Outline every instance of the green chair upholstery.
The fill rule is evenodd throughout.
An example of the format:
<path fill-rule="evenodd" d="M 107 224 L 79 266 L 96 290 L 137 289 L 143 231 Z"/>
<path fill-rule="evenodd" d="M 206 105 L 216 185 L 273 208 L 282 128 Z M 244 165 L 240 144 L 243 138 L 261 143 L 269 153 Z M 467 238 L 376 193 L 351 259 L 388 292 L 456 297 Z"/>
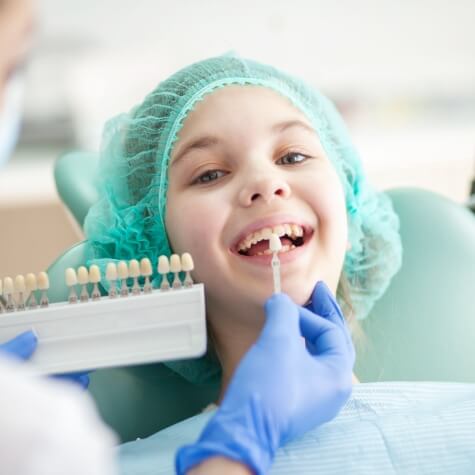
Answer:
<path fill-rule="evenodd" d="M 365 340 L 358 348 L 355 372 L 361 381 L 418 380 L 475 382 L 475 289 L 475 217 L 466 209 L 437 194 L 422 190 L 406 188 L 388 191 L 400 220 L 404 253 L 402 267 L 368 318 L 362 322 Z M 146 436 L 172 423 L 194 414 L 215 398 L 218 388 L 192 385 L 161 364 L 102 370 L 93 373 L 90 390 L 106 423 L 116 430 L 123 441 Z M 83 222 L 86 211 L 97 195 L 90 188 L 93 156 L 81 160 L 81 152 L 75 152 L 61 158 L 55 171 L 58 192 L 79 223 Z M 91 253 L 87 243 L 82 243 L 69 250 L 52 265 L 49 271 L 51 287 L 59 289 L 53 298 L 66 301 L 67 293 L 64 283 L 64 269 L 69 266 L 76 267 L 86 262 Z"/>
<path fill-rule="evenodd" d="M 78 151 L 69 152 L 58 158 L 55 164 L 54 171 L 55 181 L 58 193 L 63 202 L 81 227 L 82 227 L 85 217 L 89 209 L 98 199 L 99 194 L 94 182 L 94 176 L 97 164 L 97 154 Z"/>

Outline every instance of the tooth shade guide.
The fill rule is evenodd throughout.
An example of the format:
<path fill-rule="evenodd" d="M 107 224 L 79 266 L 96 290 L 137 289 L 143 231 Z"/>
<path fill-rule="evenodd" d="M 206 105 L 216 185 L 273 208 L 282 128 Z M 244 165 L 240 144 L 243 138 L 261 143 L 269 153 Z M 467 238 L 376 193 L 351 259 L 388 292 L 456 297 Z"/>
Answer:
<path fill-rule="evenodd" d="M 31 310 L 36 308 L 38 304 L 36 299 L 35 292 L 38 288 L 37 283 L 37 279 L 34 273 L 28 273 L 25 280 L 27 292 L 29 295 L 27 302 L 28 302 L 28 306 Z"/>
<path fill-rule="evenodd" d="M 159 256 L 158 263 L 158 269 L 157 267 L 158 272 L 161 276 L 162 280 L 161 281 L 160 290 L 165 291 L 170 289 L 170 285 L 168 280 L 167 275 L 170 271 L 170 267 L 168 257 L 163 255 Z"/>
<path fill-rule="evenodd" d="M 5 277 L 3 283 L 3 292 L 5 297 L 6 303 L 6 310 L 7 312 L 11 312 L 15 310 L 15 306 L 13 298 L 14 289 L 14 285 L 13 281 L 11 277 Z"/>
<path fill-rule="evenodd" d="M 117 288 L 116 283 L 118 275 L 117 274 L 117 267 L 115 263 L 111 262 L 107 264 L 106 271 L 106 279 L 109 283 L 109 285 L 108 294 L 110 298 L 115 298 L 117 295 Z"/>
<path fill-rule="evenodd" d="M 16 289 L 18 295 L 17 306 L 17 310 L 24 310 L 25 308 L 25 294 L 26 290 L 25 279 L 23 275 L 17 275 L 15 278 L 15 291 Z"/>
<path fill-rule="evenodd" d="M 194 268 L 194 264 L 191 255 L 188 253 L 184 253 L 181 257 L 181 265 L 182 269 L 186 274 L 185 273 L 185 278 L 183 283 L 185 287 L 190 287 L 193 285 L 193 281 L 190 273 Z"/>
<path fill-rule="evenodd" d="M 132 259 L 129 263 L 129 276 L 133 278 L 133 283 L 132 288 L 131 290 L 133 295 L 139 295 L 141 291 L 140 287 L 138 283 L 138 278 L 140 275 L 140 266 L 138 260 L 134 259 Z"/>
<path fill-rule="evenodd" d="M 98 286 L 98 284 L 101 280 L 101 275 L 99 267 L 96 265 L 91 265 L 89 271 L 89 279 L 92 284 L 93 282 L 93 289 L 91 295 L 92 300 L 96 301 L 100 299 L 100 292 Z"/>
<path fill-rule="evenodd" d="M 88 302 L 89 298 L 89 294 L 88 292 L 87 285 L 89 282 L 89 274 L 87 268 L 84 266 L 80 266 L 77 271 L 77 275 L 78 283 L 81 285 L 80 300 L 83 303 Z"/>
<path fill-rule="evenodd" d="M 49 280 L 48 275 L 44 272 L 40 272 L 37 277 L 37 282 L 38 288 L 41 292 L 40 302 L 40 306 L 44 308 L 44 307 L 48 307 L 49 303 L 49 301 L 47 295 L 47 291 L 49 288 Z"/>
<path fill-rule="evenodd" d="M 128 296 L 129 292 L 127 285 L 127 281 L 128 275 L 129 270 L 126 262 L 124 261 L 120 261 L 117 266 L 118 276 L 121 281 L 120 294 L 121 297 L 125 297 Z"/>
<path fill-rule="evenodd" d="M 143 277 L 144 277 L 144 281 L 143 292 L 146 293 L 150 293 L 152 290 L 152 286 L 150 282 L 150 276 L 151 276 L 153 272 L 151 263 L 149 259 L 147 258 L 142 258 L 140 262 L 140 271 Z"/>
<path fill-rule="evenodd" d="M 179 277 L 179 273 L 181 270 L 181 263 L 180 256 L 176 254 L 172 254 L 170 258 L 170 271 L 175 274 L 174 275 L 174 279 L 172 285 L 172 289 L 177 289 L 182 287 L 182 285 L 181 281 Z"/>

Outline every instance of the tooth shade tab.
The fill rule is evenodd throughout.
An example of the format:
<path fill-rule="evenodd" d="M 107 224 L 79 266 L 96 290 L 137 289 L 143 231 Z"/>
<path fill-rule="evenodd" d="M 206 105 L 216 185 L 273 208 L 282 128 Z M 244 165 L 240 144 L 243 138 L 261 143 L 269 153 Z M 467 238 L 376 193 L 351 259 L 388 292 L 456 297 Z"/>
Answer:
<path fill-rule="evenodd" d="M 106 269 L 106 279 L 109 281 L 116 281 L 117 279 L 117 267 L 115 263 L 108 263 Z"/>
<path fill-rule="evenodd" d="M 183 253 L 181 257 L 181 265 L 182 269 L 184 272 L 188 272 L 194 269 L 194 264 L 191 255 L 188 253 Z"/>
<path fill-rule="evenodd" d="M 120 279 L 127 279 L 129 274 L 129 270 L 126 262 L 124 261 L 120 261 L 117 266 L 117 268 L 118 274 Z"/>
<path fill-rule="evenodd" d="M 77 277 L 75 269 L 71 268 L 67 268 L 65 272 L 65 275 L 66 285 L 69 287 L 73 286 L 77 284 Z"/>
<path fill-rule="evenodd" d="M 15 278 L 15 290 L 18 292 L 24 293 L 26 291 L 25 280 L 23 275 L 17 275 Z"/>
<path fill-rule="evenodd" d="M 84 266 L 80 266 L 78 269 L 77 273 L 77 277 L 79 284 L 84 285 L 88 284 L 89 282 L 89 274 L 87 268 Z"/>
<path fill-rule="evenodd" d="M 89 281 L 92 283 L 99 283 L 101 279 L 101 276 L 99 267 L 96 265 L 91 265 L 89 271 Z"/>
<path fill-rule="evenodd" d="M 170 267 L 168 258 L 164 255 L 163 255 L 159 257 L 158 266 L 158 272 L 163 275 L 164 274 L 166 274 L 170 272 Z"/>
<path fill-rule="evenodd" d="M 151 276 L 153 272 L 152 269 L 152 267 L 150 259 L 146 258 L 142 258 L 140 262 L 140 271 L 142 276 Z"/>
<path fill-rule="evenodd" d="M 3 285 L 4 289 L 4 295 L 14 294 L 14 283 L 12 278 L 10 277 L 6 277 L 5 276 Z"/>
<path fill-rule="evenodd" d="M 49 289 L 49 280 L 48 276 L 46 272 L 40 272 L 38 275 L 37 279 L 38 287 L 41 290 L 45 290 Z"/>
<path fill-rule="evenodd" d="M 180 256 L 176 254 L 172 254 L 170 258 L 170 271 L 174 273 L 180 272 L 181 270 L 181 263 Z"/>
<path fill-rule="evenodd" d="M 129 261 L 129 276 L 133 278 L 136 278 L 140 276 L 140 266 L 138 260 L 134 259 L 133 259 Z"/>
<path fill-rule="evenodd" d="M 37 290 L 37 280 L 35 274 L 31 273 L 28 273 L 25 280 L 26 284 L 27 291 L 30 292 Z"/>
<path fill-rule="evenodd" d="M 269 241 L 269 248 L 273 253 L 277 252 L 282 249 L 282 244 L 278 235 L 276 234 L 272 234 Z"/>

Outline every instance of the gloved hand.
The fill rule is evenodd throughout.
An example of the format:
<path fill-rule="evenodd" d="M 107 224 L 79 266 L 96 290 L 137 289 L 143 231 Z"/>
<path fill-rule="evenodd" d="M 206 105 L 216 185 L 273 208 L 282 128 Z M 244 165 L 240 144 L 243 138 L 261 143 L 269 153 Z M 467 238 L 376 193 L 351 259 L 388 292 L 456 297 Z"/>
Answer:
<path fill-rule="evenodd" d="M 265 304 L 266 322 L 260 336 L 241 361 L 228 388 L 222 403 L 203 431 L 197 443 L 180 449 L 176 458 L 176 472 L 183 475 L 193 466 L 212 456 L 223 456 L 244 463 L 257 474 L 266 474 L 278 447 L 336 416 L 351 394 L 352 384 L 352 371 L 355 355 L 348 328 L 335 300 L 328 288 L 323 282 L 318 282 L 312 297 L 312 311 L 295 305 L 286 294 L 274 294 Z M 304 346 L 301 336 L 307 341 Z"/>
<path fill-rule="evenodd" d="M 36 335 L 30 330 L 20 334 L 11 340 L 3 344 L 0 344 L 0 353 L 3 352 L 10 356 L 22 360 L 28 360 L 32 355 L 36 348 L 38 343 Z M 54 378 L 73 382 L 80 385 L 85 390 L 89 384 L 89 378 L 88 373 L 83 372 L 81 373 L 73 373 L 62 375 L 53 375 Z"/>

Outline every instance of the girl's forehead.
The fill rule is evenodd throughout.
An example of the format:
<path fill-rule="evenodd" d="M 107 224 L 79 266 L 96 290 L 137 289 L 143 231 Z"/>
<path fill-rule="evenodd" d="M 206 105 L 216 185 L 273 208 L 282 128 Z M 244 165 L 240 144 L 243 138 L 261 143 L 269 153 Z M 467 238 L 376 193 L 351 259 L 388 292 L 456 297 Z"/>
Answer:
<path fill-rule="evenodd" d="M 191 137 L 218 131 L 225 133 L 238 129 L 253 129 L 257 128 L 268 129 L 273 125 L 287 121 L 298 120 L 311 127 L 310 122 L 306 116 L 291 103 L 289 99 L 270 89 L 262 86 L 240 85 L 229 85 L 214 91 L 203 98 L 188 115 L 178 136 L 178 143 L 186 140 Z"/>

